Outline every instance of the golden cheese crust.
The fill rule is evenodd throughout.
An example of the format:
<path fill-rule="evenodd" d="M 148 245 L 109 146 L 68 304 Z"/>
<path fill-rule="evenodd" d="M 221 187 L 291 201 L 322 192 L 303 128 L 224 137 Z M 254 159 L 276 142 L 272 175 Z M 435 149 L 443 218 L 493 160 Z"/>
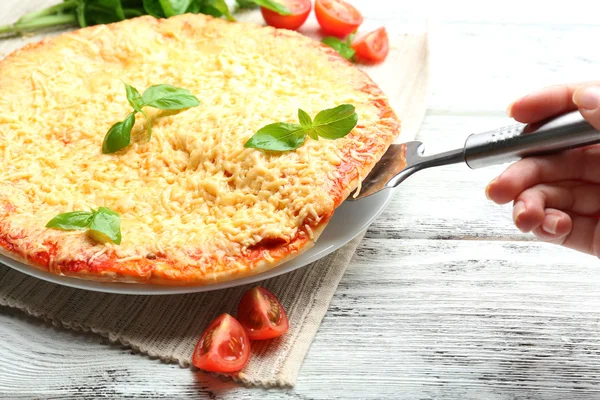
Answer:
<path fill-rule="evenodd" d="M 381 90 L 359 69 L 339 56 L 333 49 L 295 32 L 189 14 L 161 20 L 146 16 L 113 24 L 88 27 L 23 47 L 0 62 L 0 253 L 55 274 L 100 281 L 195 285 L 216 283 L 260 273 L 296 256 L 312 246 L 339 205 L 353 191 L 400 133 L 400 123 Z M 359 123 L 348 136 L 337 140 L 308 140 L 298 150 L 282 153 L 245 148 L 244 143 L 262 126 L 274 122 L 296 122 L 298 107 L 314 116 L 318 111 L 345 103 L 355 105 Z M 199 98 L 201 105 L 175 114 L 147 108 L 152 120 L 153 137 L 147 141 L 145 121 L 138 115 L 132 134 L 132 145 L 114 154 L 102 154 L 101 145 L 109 126 L 123 119 L 131 109 L 126 99 L 123 81 L 141 91 L 152 85 L 166 83 L 187 89 Z M 88 239 L 84 232 L 47 229 L 44 224 L 59 213 L 100 207 L 106 206 L 121 214 L 122 244 L 98 244 Z"/>

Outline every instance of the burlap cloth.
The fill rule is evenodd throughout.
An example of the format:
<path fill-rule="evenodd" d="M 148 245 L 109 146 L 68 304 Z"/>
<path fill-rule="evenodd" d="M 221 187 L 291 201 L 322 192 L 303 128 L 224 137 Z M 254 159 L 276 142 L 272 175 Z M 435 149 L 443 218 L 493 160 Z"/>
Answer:
<path fill-rule="evenodd" d="M 112 342 L 124 344 L 139 352 L 187 367 L 191 366 L 191 355 L 199 336 L 212 319 L 224 312 L 234 315 L 237 303 L 248 286 L 194 294 L 153 296 L 108 294 L 71 288 L 39 280 L 0 264 L 0 304 L 18 309 L 66 328 L 93 332 L 109 338 Z M 363 236 L 364 232 L 342 248 L 319 261 L 290 273 L 259 283 L 276 294 L 287 311 L 291 327 L 284 336 L 272 341 L 253 342 L 251 359 L 241 373 L 223 376 L 249 385 L 272 386 L 294 386 L 303 361 L 338 284 Z M 365 68 L 369 74 L 389 96 L 396 111 L 404 122 L 400 142 L 413 139 L 424 115 L 428 69 L 428 42 L 426 33 L 412 33 L 393 36 L 391 52 L 383 66 Z M 3 54 L 36 38 L 3 43 L 0 49 Z"/>

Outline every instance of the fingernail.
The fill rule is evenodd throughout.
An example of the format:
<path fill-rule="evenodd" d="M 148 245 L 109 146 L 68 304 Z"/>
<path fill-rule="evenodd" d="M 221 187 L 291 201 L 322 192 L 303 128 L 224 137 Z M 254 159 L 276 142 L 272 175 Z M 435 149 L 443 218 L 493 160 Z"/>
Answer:
<path fill-rule="evenodd" d="M 485 190 L 486 199 L 491 200 L 491 198 L 489 192 L 491 188 L 492 185 L 496 182 L 498 178 L 494 178 L 487 186 Z"/>
<path fill-rule="evenodd" d="M 589 110 L 593 110 L 600 107 L 600 87 L 594 86 L 590 86 L 579 89 L 575 92 L 572 99 L 575 104 L 580 108 Z"/>
<path fill-rule="evenodd" d="M 554 215 L 549 215 L 544 218 L 544 220 L 542 224 L 542 229 L 548 233 L 552 234 L 556 234 L 558 224 L 561 218 L 561 217 Z"/>
<path fill-rule="evenodd" d="M 525 211 L 525 206 L 523 202 L 524 201 L 519 201 L 514 205 L 513 210 L 514 219 L 515 223 L 518 223 L 519 219 L 519 218 Z"/>
<path fill-rule="evenodd" d="M 512 112 L 512 108 L 516 101 L 512 101 L 514 102 L 510 103 L 506 110 L 506 112 L 507 116 L 512 118 L 513 117 Z"/>

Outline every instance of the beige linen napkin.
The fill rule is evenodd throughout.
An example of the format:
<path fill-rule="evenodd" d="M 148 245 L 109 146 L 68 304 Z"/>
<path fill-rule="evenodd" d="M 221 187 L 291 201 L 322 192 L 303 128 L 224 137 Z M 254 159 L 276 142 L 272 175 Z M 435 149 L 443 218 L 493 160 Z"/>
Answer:
<path fill-rule="evenodd" d="M 190 366 L 192 352 L 201 333 L 213 318 L 225 312 L 235 315 L 235 308 L 243 292 L 253 285 L 197 294 L 154 296 L 105 294 L 66 287 L 42 281 L 0 265 L 0 305 L 17 308 L 27 313 L 70 329 L 90 331 L 109 338 L 112 342 L 124 344 L 137 351 L 186 367 Z M 277 295 L 288 313 L 291 328 L 284 336 L 272 341 L 253 342 L 251 358 L 242 373 L 227 376 L 248 385 L 273 386 L 294 386 L 302 363 L 339 282 L 363 236 L 364 232 L 341 249 L 310 265 L 287 274 L 259 283 Z M 383 65 L 365 68 L 390 98 L 403 123 L 403 131 L 399 140 L 413 140 L 424 114 L 426 89 L 428 78 L 428 59 L 427 36 L 423 33 L 393 36 L 391 53 Z M 24 44 L 24 38 L 0 43 L 0 51 L 5 53 Z"/>

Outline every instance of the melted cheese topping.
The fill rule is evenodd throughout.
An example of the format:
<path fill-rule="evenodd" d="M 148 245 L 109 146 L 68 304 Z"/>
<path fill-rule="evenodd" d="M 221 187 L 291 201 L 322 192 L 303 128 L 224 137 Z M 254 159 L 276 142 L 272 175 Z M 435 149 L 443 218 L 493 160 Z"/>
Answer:
<path fill-rule="evenodd" d="M 266 239 L 291 241 L 303 226 L 309 235 L 320 219 L 333 213 L 334 201 L 330 190 L 342 157 L 341 148 L 351 145 L 359 151 L 362 144 L 354 139 L 355 132 L 340 140 L 311 140 L 295 151 L 274 154 L 242 146 L 258 128 L 276 121 L 297 122 L 297 109 L 302 108 L 313 117 L 318 111 L 344 103 L 355 104 L 361 127 L 370 127 L 380 119 L 372 98 L 352 86 L 360 74 L 354 67 L 329 60 L 330 56 L 316 46 L 307 46 L 308 39 L 294 33 L 273 34 L 271 29 L 189 15 L 160 21 L 145 17 L 108 26 L 98 26 L 63 35 L 33 49 L 18 52 L 0 69 L 0 204 L 6 200 L 16 208 L 7 219 L 14 247 L 25 245 L 23 237 L 40 248 L 51 242 L 58 248 L 50 263 L 103 256 L 108 248 L 124 260 L 135 260 L 150 253 L 165 254 L 187 266 L 207 257 L 227 259 Z M 109 156 L 101 153 L 103 137 L 112 124 L 123 119 L 130 111 L 122 80 L 142 91 L 153 84 L 165 83 L 188 89 L 200 99 L 201 106 L 175 113 L 145 108 L 152 120 L 153 137 L 147 141 L 145 120 L 139 114 L 132 132 L 132 146 Z M 91 244 L 80 230 L 67 232 L 43 228 L 58 213 L 107 206 L 121 214 L 123 239 L 120 246 Z M 365 157 L 355 152 L 352 157 Z"/>

